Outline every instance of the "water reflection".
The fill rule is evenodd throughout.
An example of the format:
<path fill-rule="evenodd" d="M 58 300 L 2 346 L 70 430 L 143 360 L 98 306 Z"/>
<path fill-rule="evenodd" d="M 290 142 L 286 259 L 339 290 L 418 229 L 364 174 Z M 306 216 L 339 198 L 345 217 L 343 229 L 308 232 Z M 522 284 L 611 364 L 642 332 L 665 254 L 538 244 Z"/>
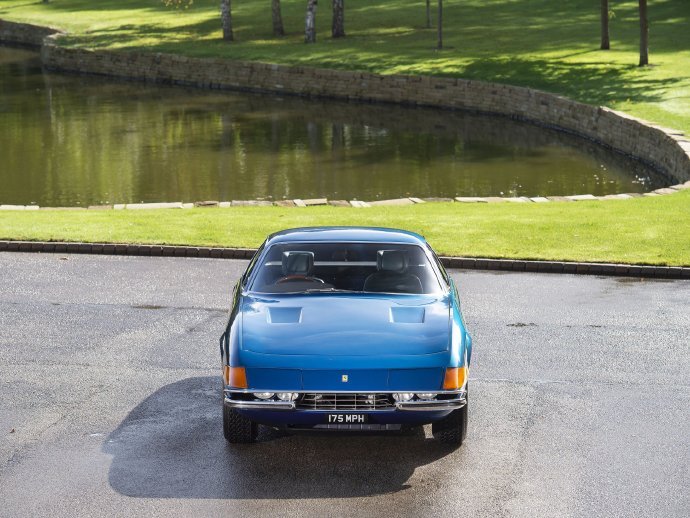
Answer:
<path fill-rule="evenodd" d="M 51 206 L 150 201 L 310 198 L 324 196 L 333 199 L 378 199 L 413 195 L 421 197 L 543 195 L 590 193 L 642 192 L 668 184 L 669 180 L 651 172 L 640 163 L 606 151 L 587 141 L 559 133 L 503 119 L 434 110 L 316 101 L 155 86 L 91 77 L 42 73 L 35 52 L 0 47 L 0 203 L 34 203 Z"/>

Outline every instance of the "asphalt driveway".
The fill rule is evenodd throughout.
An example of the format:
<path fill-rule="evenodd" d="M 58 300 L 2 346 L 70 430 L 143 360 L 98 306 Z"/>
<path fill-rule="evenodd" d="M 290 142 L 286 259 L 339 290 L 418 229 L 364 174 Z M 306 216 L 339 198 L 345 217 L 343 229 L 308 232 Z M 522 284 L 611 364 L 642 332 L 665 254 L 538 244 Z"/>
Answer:
<path fill-rule="evenodd" d="M 231 288 L 247 263 L 229 260 L 0 253 L 0 516 L 238 516 L 253 513 L 264 515 L 533 516 L 689 516 L 690 508 L 690 282 L 537 274 L 452 271 L 459 284 L 466 320 L 474 338 L 469 437 L 461 450 L 452 452 L 431 441 L 429 430 L 410 435 L 285 435 L 264 429 L 257 444 L 231 447 L 224 442 L 221 429 L 218 339 L 225 322 Z"/>

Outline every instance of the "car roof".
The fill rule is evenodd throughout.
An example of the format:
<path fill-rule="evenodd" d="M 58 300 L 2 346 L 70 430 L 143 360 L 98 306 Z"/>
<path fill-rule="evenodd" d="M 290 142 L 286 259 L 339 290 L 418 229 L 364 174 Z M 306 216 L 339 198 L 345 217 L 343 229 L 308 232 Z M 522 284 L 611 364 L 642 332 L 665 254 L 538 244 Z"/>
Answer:
<path fill-rule="evenodd" d="M 323 226 L 321 227 L 308 227 L 288 229 L 275 233 L 269 236 L 266 243 L 268 245 L 287 242 L 363 242 L 394 243 L 424 245 L 426 242 L 423 236 L 413 232 L 397 229 L 378 227 L 332 226 Z"/>

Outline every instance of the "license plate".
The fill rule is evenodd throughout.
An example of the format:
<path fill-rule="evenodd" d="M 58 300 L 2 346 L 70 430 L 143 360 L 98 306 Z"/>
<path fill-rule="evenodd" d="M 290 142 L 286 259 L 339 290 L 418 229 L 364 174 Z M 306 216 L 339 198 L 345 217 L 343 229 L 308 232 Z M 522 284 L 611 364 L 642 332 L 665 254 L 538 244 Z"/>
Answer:
<path fill-rule="evenodd" d="M 326 419 L 327 424 L 362 424 L 367 423 L 367 414 L 327 414 Z"/>

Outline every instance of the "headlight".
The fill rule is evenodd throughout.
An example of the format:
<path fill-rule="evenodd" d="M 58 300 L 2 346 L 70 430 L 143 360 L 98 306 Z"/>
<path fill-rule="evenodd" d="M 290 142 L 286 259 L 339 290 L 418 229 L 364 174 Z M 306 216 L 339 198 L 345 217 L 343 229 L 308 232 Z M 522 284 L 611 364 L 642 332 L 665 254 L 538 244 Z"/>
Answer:
<path fill-rule="evenodd" d="M 284 401 L 293 401 L 297 399 L 298 395 L 298 393 L 277 393 L 276 395 L 279 400 Z"/>
<path fill-rule="evenodd" d="M 432 393 L 419 393 L 415 395 L 421 400 L 431 400 L 436 398 L 436 394 Z"/>
<path fill-rule="evenodd" d="M 264 392 L 258 392 L 253 394 L 256 398 L 260 399 L 265 400 L 271 399 L 274 395 L 274 393 Z"/>
<path fill-rule="evenodd" d="M 398 402 L 405 402 L 409 401 L 414 397 L 414 393 L 394 393 L 393 396 L 394 400 Z"/>

